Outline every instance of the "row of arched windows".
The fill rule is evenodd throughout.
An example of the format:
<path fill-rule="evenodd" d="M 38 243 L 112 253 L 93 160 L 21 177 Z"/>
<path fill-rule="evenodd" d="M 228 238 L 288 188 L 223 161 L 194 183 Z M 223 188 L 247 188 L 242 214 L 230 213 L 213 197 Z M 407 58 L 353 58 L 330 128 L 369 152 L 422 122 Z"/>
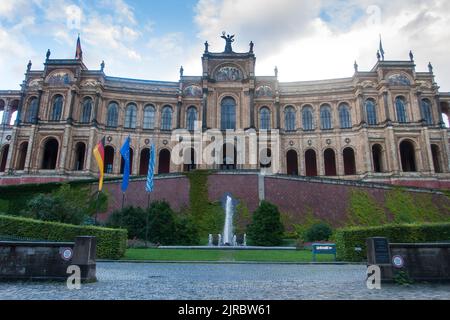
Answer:
<path fill-rule="evenodd" d="M 236 129 L 236 103 L 234 98 L 226 97 L 221 101 L 221 130 Z M 351 129 L 353 125 L 349 104 L 341 103 L 338 108 L 340 129 Z M 325 104 L 320 107 L 320 128 L 323 130 L 329 130 L 333 129 L 333 124 L 332 109 L 329 104 Z M 406 99 L 402 96 L 395 98 L 395 109 L 397 122 L 402 123 L 408 123 L 407 104 Z M 308 105 L 302 108 L 302 126 L 304 131 L 310 131 L 315 130 L 316 126 L 314 122 L 314 108 Z M 52 106 L 49 115 L 49 121 L 60 121 L 62 117 L 64 98 L 60 95 L 53 96 Z M 106 126 L 113 128 L 119 126 L 119 105 L 115 102 L 110 102 L 107 108 Z M 124 127 L 128 129 L 135 129 L 137 124 L 137 118 L 138 110 L 136 104 L 132 103 L 126 106 Z M 374 99 L 370 98 L 365 101 L 365 109 L 368 125 L 378 125 L 377 110 L 377 106 Z M 163 107 L 161 114 L 161 130 L 172 130 L 173 126 L 173 110 L 171 106 L 167 105 Z M 92 118 L 93 102 L 92 98 L 88 97 L 83 100 L 81 110 L 80 123 L 90 123 Z M 296 112 L 294 106 L 287 106 L 284 111 L 285 121 L 285 131 L 296 131 Z M 421 114 L 423 119 L 428 126 L 434 124 L 432 109 L 432 102 L 428 99 L 421 99 Z M 154 129 L 156 109 L 153 105 L 148 105 L 144 108 L 143 129 Z M 263 130 L 271 130 L 271 110 L 267 107 L 262 107 L 259 111 L 259 128 Z M 25 117 L 25 122 L 32 123 L 36 121 L 38 109 L 38 99 L 34 97 L 30 99 Z M 186 127 L 190 130 L 195 130 L 195 121 L 198 121 L 198 113 L 196 108 L 192 106 L 188 108 L 186 115 Z"/>

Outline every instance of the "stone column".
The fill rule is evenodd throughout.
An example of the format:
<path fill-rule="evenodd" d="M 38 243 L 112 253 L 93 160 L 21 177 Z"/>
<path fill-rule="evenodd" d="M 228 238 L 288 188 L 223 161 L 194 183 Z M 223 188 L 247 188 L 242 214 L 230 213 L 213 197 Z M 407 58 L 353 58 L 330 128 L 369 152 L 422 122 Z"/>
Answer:
<path fill-rule="evenodd" d="M 203 131 L 206 131 L 208 127 L 207 117 L 208 113 L 207 114 L 208 104 L 207 100 L 208 98 L 208 89 L 204 87 L 203 92 L 202 111 L 202 127 Z"/>
<path fill-rule="evenodd" d="M 3 115 L 1 120 L 0 118 L 0 123 L 2 126 L 4 130 L 5 128 L 5 127 L 9 125 L 9 121 L 8 121 L 11 108 L 9 99 L 8 101 L 7 99 L 4 108 L 4 110 Z"/>
<path fill-rule="evenodd" d="M 249 91 L 250 105 L 250 128 L 255 128 L 255 112 L 254 97 L 255 91 L 254 89 L 250 89 Z"/>
<path fill-rule="evenodd" d="M 68 161 L 70 161 L 70 153 L 71 153 L 73 148 L 69 147 L 69 143 L 71 135 L 71 130 L 70 125 L 66 125 L 64 132 L 62 143 L 60 147 L 60 161 L 58 171 L 60 171 L 60 173 L 64 173 L 67 168 L 69 167 L 67 162 L 66 164 L 66 159 L 69 159 Z"/>
<path fill-rule="evenodd" d="M 438 94 L 435 96 L 435 100 L 436 102 L 437 108 L 439 115 L 439 125 L 441 128 L 445 128 L 445 125 L 442 113 L 443 113 L 442 110 L 440 102 L 440 98 Z"/>
<path fill-rule="evenodd" d="M 364 105 L 364 98 L 362 94 L 360 94 L 362 93 L 358 94 L 358 103 L 360 107 L 360 113 L 361 117 L 360 121 L 361 121 L 360 123 L 364 125 L 365 124 L 367 124 L 367 118 L 366 111 Z"/>
<path fill-rule="evenodd" d="M 97 126 L 98 122 L 98 112 L 101 96 L 101 95 L 98 91 L 96 94 L 95 104 L 94 107 L 93 118 L 92 122 L 94 126 Z"/>
<path fill-rule="evenodd" d="M 17 117 L 15 123 L 16 126 L 19 126 L 21 122 L 22 117 L 23 107 L 25 96 L 25 94 L 22 90 L 21 94 L 18 109 Z"/>
<path fill-rule="evenodd" d="M 389 109 L 388 97 L 388 93 L 389 92 L 385 91 L 383 93 L 383 100 L 385 111 L 386 122 L 388 126 L 390 126 L 392 125 L 391 121 L 392 122 Z"/>
<path fill-rule="evenodd" d="M 24 169 L 24 171 L 28 173 L 30 171 L 32 164 L 32 151 L 34 151 L 34 156 L 41 156 L 39 150 L 39 145 L 37 149 L 38 150 L 34 149 L 35 134 L 36 132 L 36 126 L 32 125 L 31 133 L 29 139 L 28 147 L 27 152 Z M 40 165 L 39 160 L 39 159 L 36 159 L 38 169 Z"/>
<path fill-rule="evenodd" d="M 396 174 L 400 173 L 401 169 L 400 167 L 396 140 L 395 139 L 394 130 L 392 126 L 391 126 L 387 128 L 387 135 L 388 133 L 386 144 L 386 159 L 389 163 L 390 167 L 390 171 Z"/>
<path fill-rule="evenodd" d="M 90 172 L 95 173 L 91 170 L 92 164 L 92 157 L 93 159 L 92 153 L 92 149 L 93 151 L 95 140 L 94 142 L 95 134 L 95 128 L 90 129 L 89 138 L 87 149 L 86 151 L 87 153 L 86 165 L 85 167 L 88 172 Z"/>
<path fill-rule="evenodd" d="M 179 129 L 181 128 L 181 117 L 182 103 L 180 98 L 177 104 L 177 117 L 176 128 Z"/>
<path fill-rule="evenodd" d="M 281 116 L 280 103 L 279 98 L 276 98 L 275 104 L 276 116 L 276 129 L 280 130 L 281 128 Z"/>
<path fill-rule="evenodd" d="M 42 98 L 43 90 L 39 90 L 38 93 L 38 100 L 37 104 L 36 117 L 33 119 L 32 120 L 33 124 L 38 124 L 39 120 L 40 113 L 41 103 Z"/>
<path fill-rule="evenodd" d="M 75 101 L 76 93 L 77 93 L 76 90 L 71 90 L 71 100 L 70 104 L 69 113 L 67 120 L 68 125 L 73 123 L 73 113 Z"/>

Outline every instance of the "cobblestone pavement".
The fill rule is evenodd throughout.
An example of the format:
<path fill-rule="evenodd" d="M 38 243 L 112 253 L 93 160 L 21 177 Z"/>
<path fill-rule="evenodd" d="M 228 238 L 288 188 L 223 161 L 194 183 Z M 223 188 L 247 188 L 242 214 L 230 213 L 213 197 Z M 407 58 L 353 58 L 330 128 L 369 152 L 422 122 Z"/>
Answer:
<path fill-rule="evenodd" d="M 381 290 L 367 290 L 365 283 L 366 267 L 354 265 L 256 265 L 251 264 L 235 265 L 213 264 L 143 264 L 121 263 L 98 263 L 97 268 L 98 283 L 82 285 L 81 290 L 69 291 L 64 283 L 0 283 L 0 300 L 17 299 L 90 299 L 111 299 L 188 300 L 192 299 L 235 300 L 276 300 L 331 299 L 450 299 L 450 285 L 428 285 L 422 284 L 410 286 L 385 285 Z"/>

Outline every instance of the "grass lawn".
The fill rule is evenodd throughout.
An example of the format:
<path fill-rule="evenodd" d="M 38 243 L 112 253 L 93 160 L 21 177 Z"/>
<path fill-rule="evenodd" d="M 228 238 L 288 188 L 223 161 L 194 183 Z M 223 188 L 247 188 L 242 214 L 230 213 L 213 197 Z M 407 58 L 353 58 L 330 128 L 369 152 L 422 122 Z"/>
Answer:
<path fill-rule="evenodd" d="M 203 250 L 181 249 L 128 249 L 123 260 L 150 261 L 168 261 L 172 262 L 181 261 L 221 261 L 228 262 L 232 261 L 241 262 L 312 262 L 312 252 L 305 250 L 294 251 L 274 250 L 269 251 L 257 250 Z M 331 255 L 317 255 L 317 262 L 333 262 L 333 256 Z"/>

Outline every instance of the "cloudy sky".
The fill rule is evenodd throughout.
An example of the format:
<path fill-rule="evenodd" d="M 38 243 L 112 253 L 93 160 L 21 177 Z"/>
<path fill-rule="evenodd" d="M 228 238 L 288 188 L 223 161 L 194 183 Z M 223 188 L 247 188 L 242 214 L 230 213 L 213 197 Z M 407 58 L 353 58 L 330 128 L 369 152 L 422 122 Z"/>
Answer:
<path fill-rule="evenodd" d="M 206 39 L 211 44 L 210 51 L 222 52 L 224 48 L 224 42 L 220 37 L 223 30 L 236 35 L 234 51 L 248 51 L 248 43 L 253 40 L 257 57 L 257 75 L 272 75 L 274 67 L 278 65 L 280 81 L 310 80 L 348 77 L 353 75 L 353 64 L 356 59 L 361 70 L 369 70 L 375 65 L 380 33 L 382 35 L 387 60 L 408 60 L 409 50 L 413 50 L 418 71 L 426 71 L 428 62 L 432 61 L 441 91 L 450 91 L 450 61 L 448 54 L 450 50 L 450 0 L 324 0 L 312 1 L 302 0 L 52 0 L 0 0 L 0 89 L 18 89 L 29 59 L 33 61 L 33 70 L 42 69 L 47 49 L 51 49 L 53 58 L 74 58 L 76 36 L 81 34 L 85 62 L 89 69 L 98 69 L 102 59 L 106 64 L 107 75 L 132 78 L 177 81 L 179 68 L 183 64 L 186 75 L 201 75 L 201 57 Z"/>

